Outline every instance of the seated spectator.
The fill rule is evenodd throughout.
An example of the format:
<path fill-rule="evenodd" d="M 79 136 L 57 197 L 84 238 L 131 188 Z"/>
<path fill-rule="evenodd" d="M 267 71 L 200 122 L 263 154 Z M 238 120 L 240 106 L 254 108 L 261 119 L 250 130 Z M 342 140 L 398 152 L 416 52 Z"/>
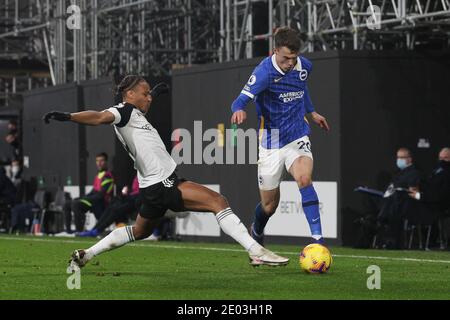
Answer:
<path fill-rule="evenodd" d="M 67 202 L 65 206 L 65 215 L 66 231 L 71 234 L 71 225 L 72 219 L 71 210 L 74 214 L 76 231 L 80 232 L 84 231 L 85 220 L 87 211 L 92 211 L 98 221 L 110 202 L 113 193 L 114 181 L 112 173 L 108 171 L 107 166 L 108 157 L 106 153 L 101 153 L 96 156 L 96 164 L 98 171 L 93 183 L 93 188 L 91 192 L 84 196 Z"/>
<path fill-rule="evenodd" d="M 15 204 L 11 210 L 11 218 L 10 233 L 28 232 L 33 218 L 33 210 L 40 207 L 34 202 L 34 198 L 37 191 L 37 178 L 31 178 L 30 180 L 26 180 L 20 179 L 20 182 L 16 185 L 17 190 Z"/>
<path fill-rule="evenodd" d="M 10 209 L 14 204 L 16 196 L 17 191 L 15 186 L 7 176 L 5 171 L 3 167 L 0 167 L 0 215 L 1 229 L 6 230 L 9 228 Z"/>
<path fill-rule="evenodd" d="M 34 219 L 41 220 L 42 209 L 47 209 L 52 197 L 50 192 L 46 191 L 41 177 L 37 179 L 33 177 L 28 180 L 21 180 L 21 183 L 19 184 L 15 204 L 11 211 L 11 224 L 10 233 L 27 233 L 31 231 L 30 229 Z"/>
<path fill-rule="evenodd" d="M 41 209 L 38 204 L 35 203 L 33 199 L 24 203 L 21 203 L 14 206 L 11 211 L 11 229 L 10 233 L 15 233 L 28 232 L 31 230 L 27 229 L 31 226 L 32 221 L 34 217 L 34 211 Z"/>
<path fill-rule="evenodd" d="M 419 187 L 413 187 L 409 188 L 409 195 L 414 199 L 425 203 L 435 210 L 444 211 L 450 209 L 450 148 L 443 148 L 439 153 L 439 160 L 432 172 L 430 176 L 421 183 Z"/>
<path fill-rule="evenodd" d="M 76 236 L 83 237 L 96 237 L 103 233 L 106 228 L 115 222 L 116 225 L 127 224 L 130 218 L 137 214 L 141 204 L 139 192 L 139 185 L 137 176 L 135 176 L 132 185 L 132 189 L 130 193 L 128 190 L 128 186 L 125 186 L 122 191 L 122 195 L 113 199 L 109 207 L 105 211 L 100 219 L 92 230 L 87 231 L 75 234 Z M 169 210 L 171 212 L 166 214 L 155 228 L 152 235 L 147 239 L 152 241 L 167 240 L 171 239 L 174 227 L 174 217 L 185 217 L 189 214 L 185 212 L 176 213 Z"/>
<path fill-rule="evenodd" d="M 15 201 L 17 189 L 16 188 L 12 182 L 7 176 L 5 171 L 3 167 L 0 167 L 0 203 L 9 205 L 13 205 Z"/>
<path fill-rule="evenodd" d="M 130 193 L 127 185 L 122 190 L 122 195 L 113 199 L 108 207 L 104 212 L 92 230 L 87 231 L 75 234 L 76 236 L 83 237 L 95 237 L 103 233 L 105 229 L 113 223 L 119 224 L 122 223 L 126 224 L 131 216 L 137 213 L 140 206 L 139 187 L 137 175 L 135 177 L 132 184 L 132 188 Z"/>
<path fill-rule="evenodd" d="M 394 176 L 391 183 L 385 193 L 381 203 L 381 208 L 377 219 L 380 227 L 379 234 L 381 241 L 381 246 L 385 248 L 401 248 L 403 245 L 401 241 L 402 235 L 402 223 L 407 214 L 417 209 L 414 205 L 409 197 L 407 192 L 409 188 L 418 186 L 421 178 L 421 172 L 414 166 L 412 154 L 408 148 L 400 148 L 397 152 L 397 166 L 399 170 Z"/>
<path fill-rule="evenodd" d="M 449 214 L 450 206 L 450 148 L 443 148 L 439 153 L 438 162 L 430 175 L 417 187 L 411 187 L 409 190 L 410 197 L 418 201 L 424 205 L 426 209 L 422 218 L 426 222 L 431 223 L 439 217 L 442 217 Z M 441 248 L 443 242 L 441 240 Z"/>

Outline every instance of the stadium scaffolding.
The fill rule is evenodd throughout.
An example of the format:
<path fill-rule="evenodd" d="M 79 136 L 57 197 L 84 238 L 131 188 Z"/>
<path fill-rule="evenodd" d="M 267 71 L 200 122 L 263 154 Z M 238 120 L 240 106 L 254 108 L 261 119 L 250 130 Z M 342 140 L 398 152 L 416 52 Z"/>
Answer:
<path fill-rule="evenodd" d="M 307 52 L 334 50 L 394 50 L 398 49 L 411 50 L 420 47 L 443 49 L 450 47 L 450 2 L 446 0 L 435 1 L 429 0 L 354 0 L 350 1 L 334 0 L 313 0 L 309 1 L 293 0 L 267 0 L 269 15 L 268 31 L 263 34 L 253 34 L 251 28 L 252 10 L 252 4 L 259 1 L 251 0 L 236 1 L 226 0 L 224 9 L 221 10 L 221 34 L 225 39 L 221 45 L 224 53 L 224 60 L 235 60 L 244 57 L 243 53 L 252 51 L 241 50 L 244 46 L 261 39 L 269 39 L 269 48 L 273 48 L 272 38 L 275 27 L 287 25 L 296 28 L 301 32 L 304 43 L 302 51 Z"/>

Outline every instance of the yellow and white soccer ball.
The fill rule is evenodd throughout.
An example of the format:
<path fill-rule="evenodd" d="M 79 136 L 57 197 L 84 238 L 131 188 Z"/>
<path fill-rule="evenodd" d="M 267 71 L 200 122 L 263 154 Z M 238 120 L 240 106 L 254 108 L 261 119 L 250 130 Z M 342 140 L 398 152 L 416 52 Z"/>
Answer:
<path fill-rule="evenodd" d="M 332 257 L 330 251 L 324 246 L 320 244 L 310 244 L 303 249 L 300 255 L 299 263 L 302 270 L 309 273 L 316 273 L 314 274 L 326 273 L 329 269 L 332 263 Z"/>

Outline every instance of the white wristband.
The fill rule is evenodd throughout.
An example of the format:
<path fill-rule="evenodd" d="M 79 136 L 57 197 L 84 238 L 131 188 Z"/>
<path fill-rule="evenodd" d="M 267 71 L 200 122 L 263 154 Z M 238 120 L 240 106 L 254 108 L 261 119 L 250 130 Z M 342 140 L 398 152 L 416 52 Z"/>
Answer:
<path fill-rule="evenodd" d="M 416 192 L 415 197 L 416 200 L 420 200 L 421 199 L 421 195 L 420 192 Z"/>

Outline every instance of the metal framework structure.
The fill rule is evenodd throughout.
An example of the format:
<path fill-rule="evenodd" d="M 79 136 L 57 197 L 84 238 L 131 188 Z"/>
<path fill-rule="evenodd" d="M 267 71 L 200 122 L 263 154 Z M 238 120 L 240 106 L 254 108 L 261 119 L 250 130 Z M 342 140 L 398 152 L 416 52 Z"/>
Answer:
<path fill-rule="evenodd" d="M 133 73 L 159 75 L 168 74 L 172 68 L 218 60 L 219 36 L 219 2 L 215 0 L 1 0 L 0 5 L 0 106 L 8 103 L 8 98 L 23 91 L 37 87 Z M 18 67 L 25 64 L 26 69 Z"/>
<path fill-rule="evenodd" d="M 230 60 L 251 57 L 251 50 L 243 50 L 244 46 L 248 47 L 256 40 L 267 39 L 269 43 L 269 48 L 273 48 L 272 38 L 276 27 L 288 25 L 299 30 L 304 41 L 302 51 L 307 52 L 335 50 L 412 50 L 418 47 L 424 47 L 438 49 L 450 48 L 450 0 L 444 0 L 283 0 L 266 0 L 268 13 L 267 32 L 262 34 L 253 34 L 250 22 L 254 18 L 252 14 L 252 5 L 257 2 L 262 2 L 257 0 L 221 0 L 224 5 L 221 16 L 221 34 L 224 38 L 221 44 L 222 60 Z"/>
<path fill-rule="evenodd" d="M 171 69 L 187 65 L 234 60 L 253 57 L 253 46 L 256 41 L 268 41 L 268 48 L 273 48 L 273 34 L 276 27 L 287 24 L 299 30 L 304 41 L 302 51 L 410 49 L 425 46 L 429 48 L 443 49 L 450 47 L 450 0 L 203 0 L 1 0 L 0 5 L 0 105 L 8 105 L 8 99 L 23 91 L 38 87 L 128 73 L 153 74 L 169 74 Z M 254 9 L 256 4 L 265 6 L 268 14 L 262 19 Z M 257 24 L 267 26 L 267 32 L 256 34 L 252 31 Z"/>

